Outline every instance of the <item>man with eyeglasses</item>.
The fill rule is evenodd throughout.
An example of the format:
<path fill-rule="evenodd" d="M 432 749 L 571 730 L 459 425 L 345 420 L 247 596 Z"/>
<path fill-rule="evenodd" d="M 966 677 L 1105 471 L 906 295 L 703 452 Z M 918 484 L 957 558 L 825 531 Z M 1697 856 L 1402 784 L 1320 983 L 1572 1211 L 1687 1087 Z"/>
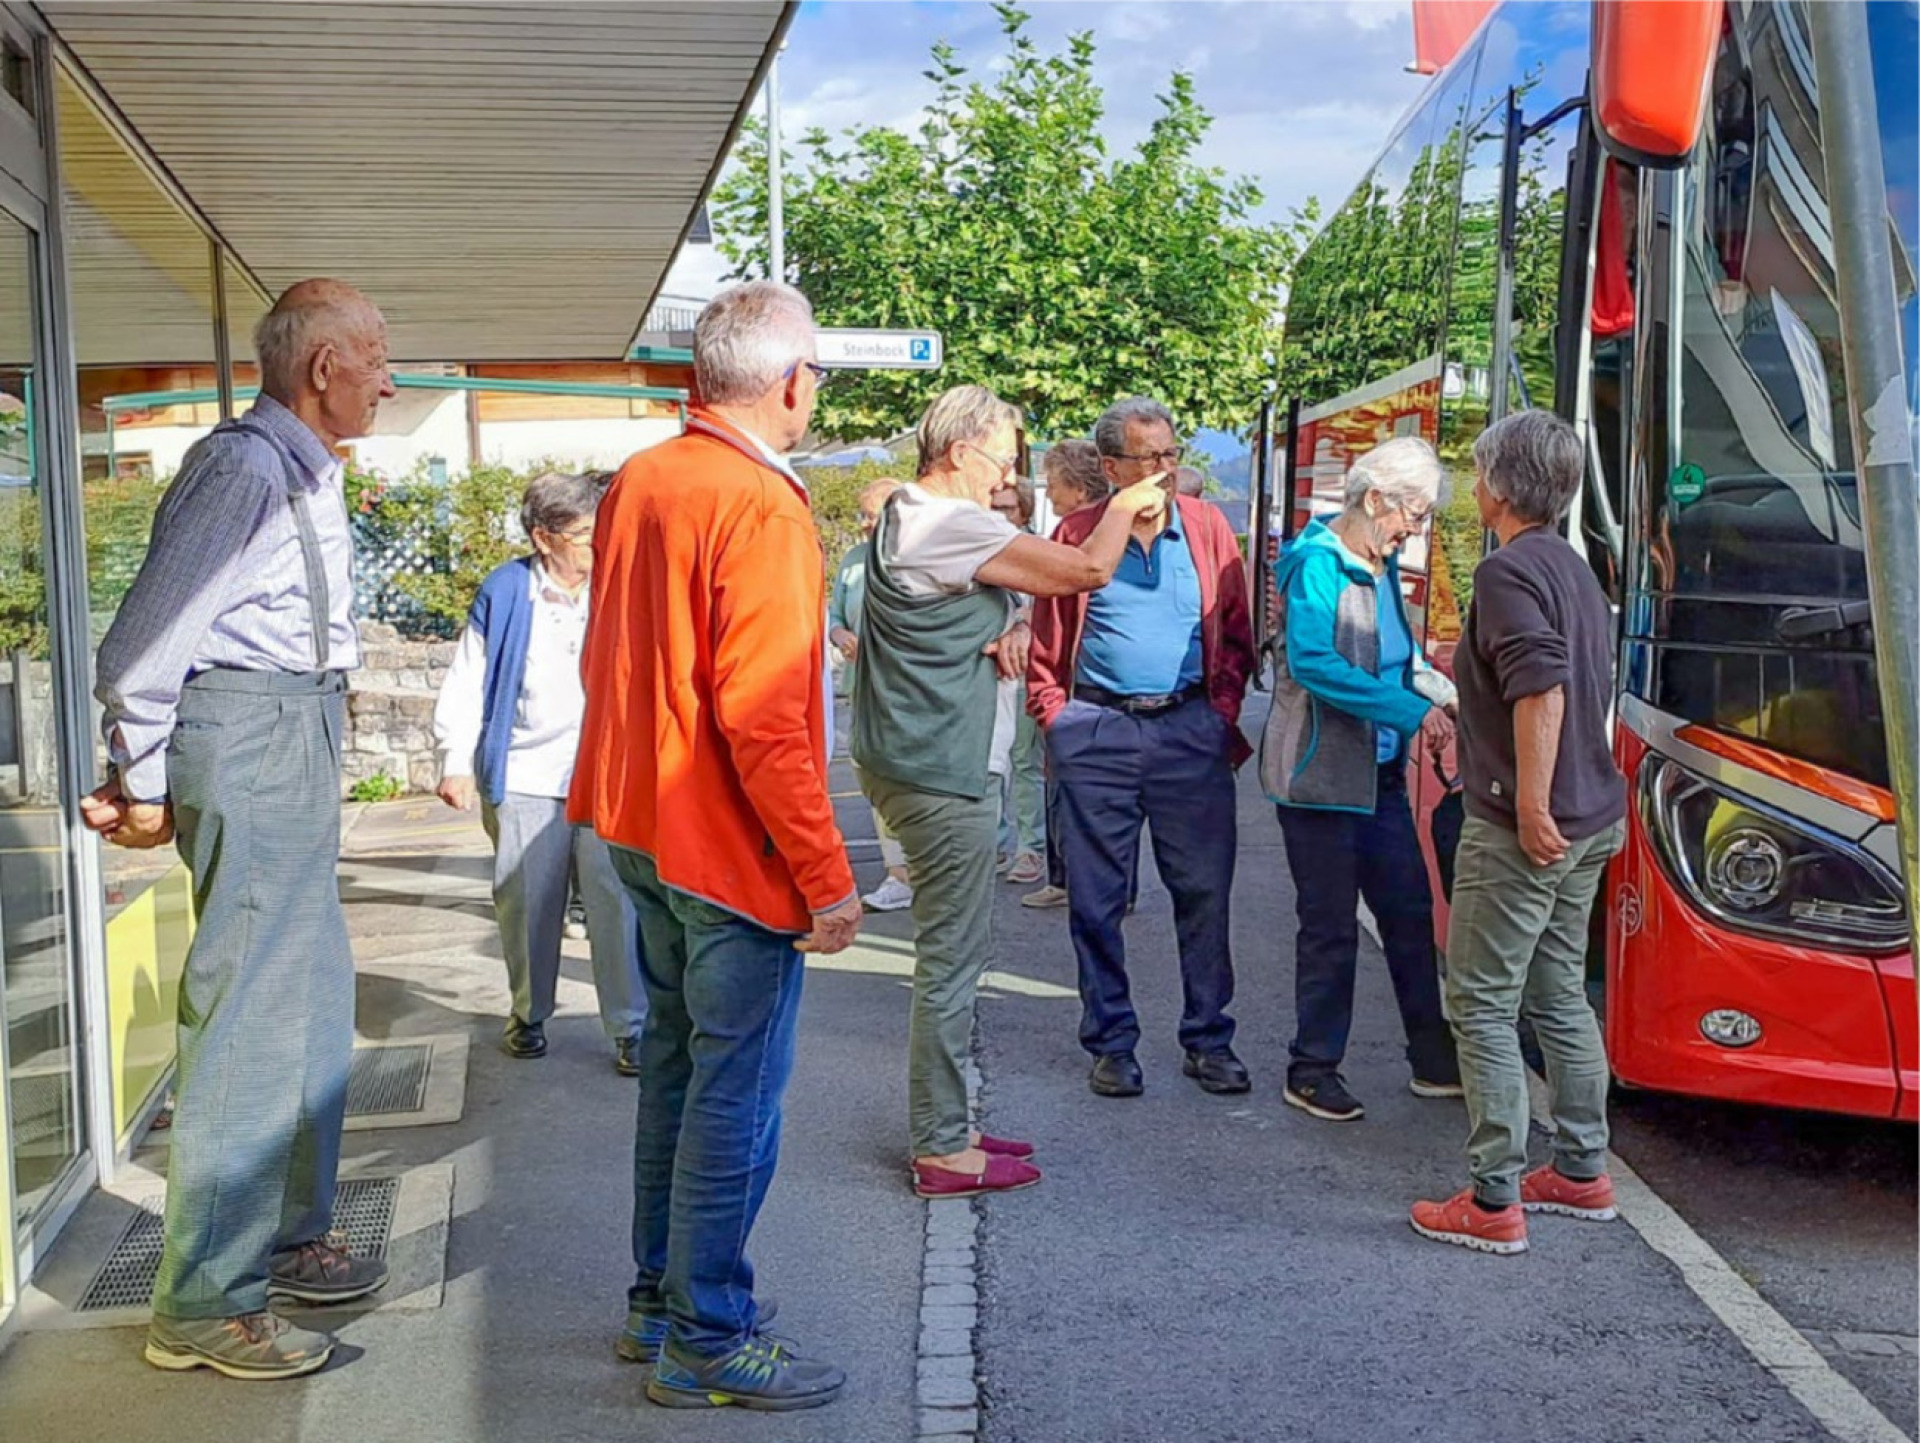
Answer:
<path fill-rule="evenodd" d="M 1035 606 L 1028 706 L 1043 728 L 1060 795 L 1059 815 L 1082 1003 L 1081 1044 L 1094 1058 L 1089 1086 L 1101 1097 L 1132 1097 L 1145 1090 L 1136 1050 L 1140 1028 L 1130 999 L 1122 928 L 1143 825 L 1150 823 L 1156 865 L 1173 898 L 1184 996 L 1180 1034 L 1185 1074 L 1210 1093 L 1243 1093 L 1250 1087 L 1247 1071 L 1231 1048 L 1233 976 L 1227 914 L 1237 847 L 1233 770 L 1252 753 L 1237 720 L 1255 660 L 1245 568 L 1231 527 L 1219 509 L 1183 494 L 1169 508 L 1137 523 L 1110 584 L 1088 596 L 1040 600 Z M 1182 453 L 1170 411 L 1156 400 L 1134 396 L 1110 407 L 1093 430 L 1106 476 L 1116 489 L 1160 477 L 1171 496 Z M 1055 534 L 1060 542 L 1076 545 L 1101 522 L 1104 504 L 1065 517 Z"/>

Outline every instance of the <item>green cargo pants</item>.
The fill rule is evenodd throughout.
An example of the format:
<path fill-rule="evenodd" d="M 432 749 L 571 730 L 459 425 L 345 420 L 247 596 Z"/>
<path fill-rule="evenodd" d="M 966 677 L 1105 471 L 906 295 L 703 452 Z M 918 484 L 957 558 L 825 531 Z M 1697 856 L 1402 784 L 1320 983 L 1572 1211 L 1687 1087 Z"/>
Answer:
<path fill-rule="evenodd" d="M 1459 846 L 1448 939 L 1445 991 L 1471 1126 L 1467 1152 L 1475 1194 L 1488 1207 L 1518 1203 L 1530 1120 L 1528 1085 L 1516 1024 L 1522 1014 L 1532 1023 L 1546 1066 L 1556 1130 L 1553 1145 L 1555 1167 L 1568 1178 L 1591 1179 L 1602 1175 L 1609 1135 L 1605 1109 L 1610 1076 L 1600 1030 L 1585 990 L 1589 914 L 1609 860 L 1624 840 L 1624 822 L 1573 844 L 1567 856 L 1549 868 L 1536 867 L 1521 849 L 1516 832 L 1473 816 L 1465 822 Z"/>
<path fill-rule="evenodd" d="M 965 1075 L 974 1022 L 976 989 L 993 953 L 992 916 L 1000 790 L 997 785 L 979 800 L 923 792 L 868 773 L 860 777 L 866 794 L 904 849 L 912 886 L 916 957 L 909 1031 L 909 1119 L 913 1157 L 948 1156 L 965 1150 L 970 1144 L 970 1120 Z"/>

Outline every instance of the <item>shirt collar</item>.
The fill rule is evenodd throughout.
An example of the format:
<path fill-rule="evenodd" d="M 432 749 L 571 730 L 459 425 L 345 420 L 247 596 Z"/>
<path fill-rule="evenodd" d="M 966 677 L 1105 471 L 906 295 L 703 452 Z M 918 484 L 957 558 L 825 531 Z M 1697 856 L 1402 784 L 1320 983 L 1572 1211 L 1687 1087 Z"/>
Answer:
<path fill-rule="evenodd" d="M 760 437 L 743 426 L 735 424 L 735 429 L 756 446 L 769 464 L 792 480 L 802 491 L 810 496 L 805 480 L 794 471 L 784 456 L 777 452 Z"/>
<path fill-rule="evenodd" d="M 553 604 L 577 608 L 586 604 L 590 588 L 583 588 L 577 597 L 568 597 L 565 589 L 552 580 L 541 561 L 536 557 L 530 561 L 530 594 L 533 601 L 551 600 Z"/>
<path fill-rule="evenodd" d="M 340 460 L 317 434 L 287 407 L 268 395 L 260 394 L 248 414 L 250 419 L 264 428 L 285 446 L 309 477 L 320 483 L 337 478 L 344 469 Z"/>

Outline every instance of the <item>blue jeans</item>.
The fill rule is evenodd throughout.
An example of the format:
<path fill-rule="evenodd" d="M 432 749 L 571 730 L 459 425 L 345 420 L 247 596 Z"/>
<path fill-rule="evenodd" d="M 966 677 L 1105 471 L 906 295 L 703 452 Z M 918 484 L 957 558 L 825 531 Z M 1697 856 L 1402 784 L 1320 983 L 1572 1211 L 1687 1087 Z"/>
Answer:
<path fill-rule="evenodd" d="M 1359 936 L 1358 903 L 1363 896 L 1376 920 L 1408 1042 L 1407 1055 L 1416 1076 L 1432 1082 L 1453 1081 L 1457 1073 L 1451 1037 L 1442 1010 L 1434 944 L 1431 891 L 1408 800 L 1404 761 L 1395 761 L 1379 767 L 1376 806 L 1371 814 L 1282 806 L 1277 808 L 1296 896 L 1297 931 L 1295 979 L 1297 1030 L 1291 1046 L 1290 1080 L 1302 1081 L 1337 1071 L 1345 1055 L 1351 1028 Z"/>
<path fill-rule="evenodd" d="M 794 1062 L 796 1023 L 804 969 L 793 939 L 662 884 L 651 857 L 615 846 L 611 850 L 614 868 L 634 901 L 641 929 L 641 967 L 650 1003 L 639 1048 L 640 1077 L 634 1160 L 633 1254 L 637 1271 L 629 1307 L 669 1316 L 676 1343 L 697 1355 L 720 1355 L 746 1341 L 757 1316 L 746 1243 L 777 1166 L 784 1090 Z"/>
<path fill-rule="evenodd" d="M 1079 1041 L 1094 1056 L 1133 1051 L 1140 1035 L 1127 980 L 1122 926 L 1137 870 L 1140 829 L 1150 823 L 1155 861 L 1173 900 L 1184 1000 L 1179 1040 L 1187 1049 L 1207 1051 L 1230 1046 L 1235 1025 L 1226 1011 L 1235 990 L 1227 921 L 1236 856 L 1235 800 L 1226 721 L 1204 700 L 1192 700 L 1162 715 L 1142 717 L 1074 700 L 1053 721 L 1046 737 L 1057 783 L 1070 912 L 1070 932 L 1077 956 L 1083 1012 Z"/>

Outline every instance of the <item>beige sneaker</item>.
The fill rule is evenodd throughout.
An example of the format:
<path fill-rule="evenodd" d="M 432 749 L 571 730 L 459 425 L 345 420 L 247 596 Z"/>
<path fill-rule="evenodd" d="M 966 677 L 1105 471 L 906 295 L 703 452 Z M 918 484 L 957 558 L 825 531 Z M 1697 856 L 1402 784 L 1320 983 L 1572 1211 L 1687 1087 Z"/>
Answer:
<path fill-rule="evenodd" d="M 316 1307 L 353 1301 L 377 1291 L 388 1282 L 388 1265 L 381 1259 L 353 1258 L 348 1254 L 345 1235 L 336 1230 L 294 1249 L 276 1253 L 271 1260 L 268 1297 L 281 1297 Z"/>
<path fill-rule="evenodd" d="M 145 1348 L 145 1359 L 156 1368 L 177 1372 L 207 1366 L 226 1376 L 245 1381 L 264 1381 L 294 1378 L 318 1371 L 328 1362 L 336 1343 L 330 1335 L 303 1330 L 278 1314 L 263 1312 L 225 1318 L 183 1319 L 153 1315 Z"/>
<path fill-rule="evenodd" d="M 1028 894 L 1021 899 L 1021 906 L 1030 908 L 1043 909 L 1065 907 L 1068 903 L 1068 895 L 1066 889 L 1049 885 Z"/>

